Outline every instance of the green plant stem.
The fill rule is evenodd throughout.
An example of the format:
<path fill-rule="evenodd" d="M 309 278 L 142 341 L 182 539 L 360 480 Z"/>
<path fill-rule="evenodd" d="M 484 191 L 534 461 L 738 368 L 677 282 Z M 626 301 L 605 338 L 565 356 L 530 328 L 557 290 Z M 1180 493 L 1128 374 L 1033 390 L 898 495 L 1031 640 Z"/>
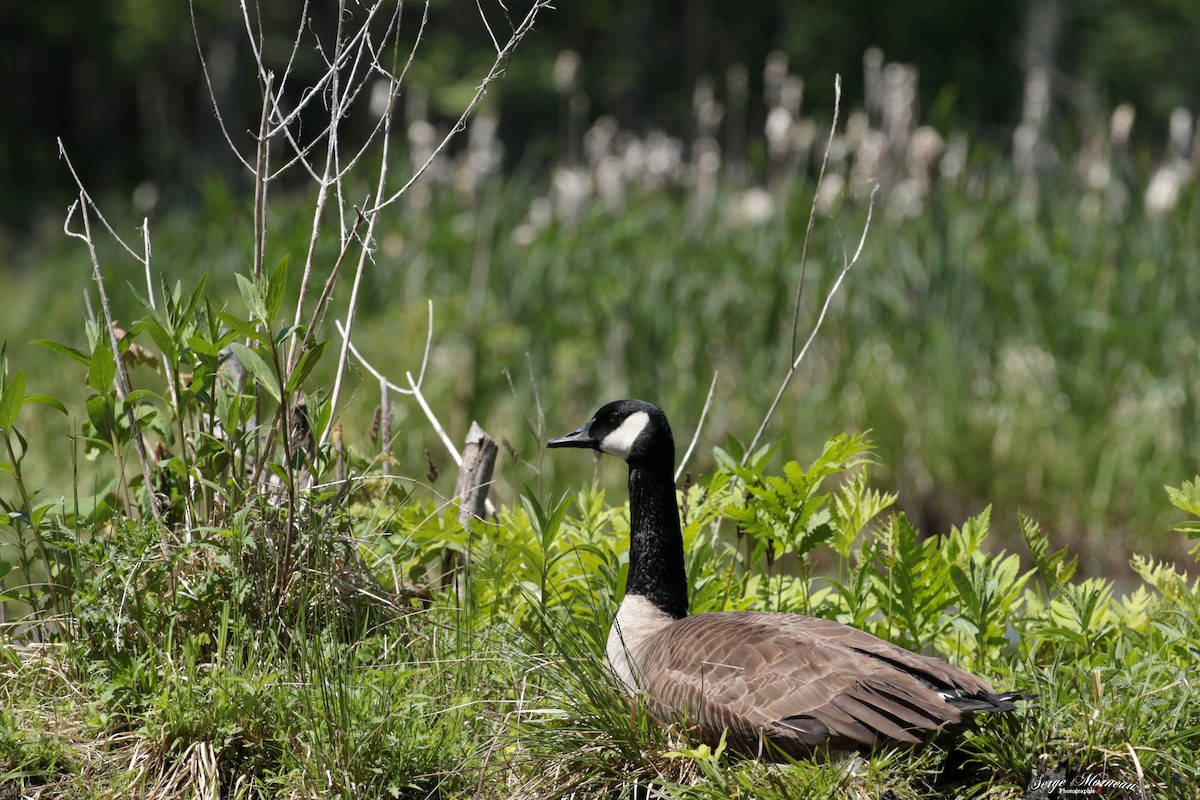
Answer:
<path fill-rule="evenodd" d="M 37 522 L 33 505 L 22 475 L 20 464 L 12 445 L 12 439 L 8 431 L 2 433 L 12 468 L 12 473 L 26 510 L 29 516 L 29 526 L 31 531 L 46 573 L 46 583 L 55 615 L 59 614 L 62 610 L 52 569 L 52 565 L 44 537 Z M 67 633 L 67 626 L 61 622 L 58 627 L 65 637 Z M 36 612 L 37 604 L 30 602 Z M 19 543 L 23 551 L 23 542 Z"/>

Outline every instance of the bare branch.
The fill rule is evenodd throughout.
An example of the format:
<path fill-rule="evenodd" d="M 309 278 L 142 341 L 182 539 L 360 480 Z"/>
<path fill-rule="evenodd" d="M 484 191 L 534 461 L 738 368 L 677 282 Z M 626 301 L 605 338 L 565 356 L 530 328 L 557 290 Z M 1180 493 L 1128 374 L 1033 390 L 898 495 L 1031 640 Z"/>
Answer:
<path fill-rule="evenodd" d="M 501 48 L 488 20 L 482 6 L 482 0 L 476 0 L 479 13 L 484 26 L 487 31 L 497 53 L 501 52 Z"/>
<path fill-rule="evenodd" d="M 380 381 L 385 383 L 390 390 L 406 395 L 411 395 L 415 392 L 391 382 L 367 360 L 349 339 L 346 329 L 340 320 L 335 320 L 335 325 L 340 335 L 347 340 L 349 350 L 364 368 L 373 376 Z M 431 348 L 433 329 L 433 302 L 428 300 L 429 321 L 427 337 L 422 363 L 421 371 L 416 381 L 417 388 L 423 385 L 425 371 Z"/>
<path fill-rule="evenodd" d="M 841 286 L 845 277 L 858 260 L 862 252 L 871 223 L 875 200 L 879 187 L 878 183 L 873 181 L 867 209 L 867 215 L 857 247 L 851 257 L 845 261 L 843 267 L 826 296 L 820 313 L 807 339 L 786 373 L 776 394 L 758 430 L 744 454 L 741 462 L 743 466 L 747 463 L 762 437 L 784 393 L 807 353 L 809 348 L 823 324 L 830 306 Z"/>
<path fill-rule="evenodd" d="M 269 142 L 266 134 L 274 75 L 268 71 L 265 77 L 263 92 L 263 104 L 258 137 L 255 174 L 254 221 L 254 244 L 253 275 L 260 278 L 264 271 L 266 224 L 266 198 L 268 186 Z"/>
<path fill-rule="evenodd" d="M 419 387 L 413 379 L 411 372 L 405 372 L 412 394 L 423 411 L 434 430 L 441 440 L 457 465 L 461 467 L 462 459 L 460 454 L 438 419 L 426 401 Z"/>
<path fill-rule="evenodd" d="M 335 320 L 335 325 L 347 347 L 364 369 L 390 390 L 414 397 L 433 429 L 458 467 L 462 465 L 462 456 L 427 402 L 421 390 L 421 380 L 415 379 L 410 371 L 405 372 L 409 388 L 404 388 L 390 381 L 360 353 L 350 340 L 347 330 L 340 320 Z M 427 341 L 423 365 L 427 362 L 432 332 L 430 337 Z M 432 330 L 432 304 L 430 300 L 430 333 Z"/>
<path fill-rule="evenodd" d="M 513 31 L 511 38 L 499 52 L 495 61 L 456 123 L 437 146 L 433 150 L 425 161 L 399 190 L 380 202 L 371 211 L 377 211 L 394 203 L 420 178 L 456 135 L 465 129 L 467 121 L 486 94 L 488 87 L 503 74 L 505 63 L 523 39 L 532 29 L 538 13 L 547 8 L 552 8 L 552 0 L 535 0 L 525 18 Z"/>
<path fill-rule="evenodd" d="M 79 200 L 70 207 L 64 229 L 68 236 L 79 239 L 85 243 L 93 268 L 93 277 L 96 282 L 103 316 L 102 324 L 107 330 L 110 347 L 114 356 L 116 369 L 115 386 L 118 397 L 125 399 L 131 388 L 126 367 L 121 355 L 119 342 L 92 234 L 89 210 L 90 202 L 85 192 L 81 187 Z M 157 497 L 153 493 L 153 484 L 146 445 L 141 427 L 137 423 L 132 405 L 125 404 L 126 415 L 139 460 L 152 514 L 156 521 L 160 519 Z M 81 235 L 71 231 L 69 227 L 70 220 L 77 206 L 80 210 L 84 231 Z M 121 482 L 125 485 L 127 501 L 129 501 L 128 488 L 122 468 Z"/>
<path fill-rule="evenodd" d="M 89 241 L 82 236 L 71 232 L 69 226 L 75 207 L 79 203 L 89 206 L 114 240 L 136 260 L 140 263 L 144 263 L 142 257 L 128 244 L 120 237 L 96 205 L 84 186 L 82 181 L 68 155 L 62 140 L 58 137 L 57 142 L 60 156 L 66 163 L 78 190 L 80 195 L 80 200 L 73 203 L 68 213 L 64 228 L 65 233 L 69 236 Z M 83 213 L 88 214 L 85 207 Z"/>
<path fill-rule="evenodd" d="M 677 482 L 683 473 L 686 465 L 692 454 L 697 444 L 706 418 L 712 402 L 719 372 L 714 372 L 702 411 L 690 444 L 679 463 L 673 478 Z"/>
<path fill-rule="evenodd" d="M 249 171 L 253 172 L 253 167 L 240 151 L 233 141 L 221 112 L 206 59 L 203 52 L 196 21 L 194 0 L 189 0 L 189 7 L 194 41 L 202 72 L 216 119 L 230 150 L 236 159 Z"/>
<path fill-rule="evenodd" d="M 800 309 L 807 263 L 808 251 L 814 227 L 820 196 L 820 192 L 839 119 L 841 94 L 841 75 L 835 74 L 835 92 L 833 117 L 828 138 L 819 170 L 801 253 L 800 272 L 797 284 L 792 322 L 791 345 L 791 358 L 795 360 Z"/>

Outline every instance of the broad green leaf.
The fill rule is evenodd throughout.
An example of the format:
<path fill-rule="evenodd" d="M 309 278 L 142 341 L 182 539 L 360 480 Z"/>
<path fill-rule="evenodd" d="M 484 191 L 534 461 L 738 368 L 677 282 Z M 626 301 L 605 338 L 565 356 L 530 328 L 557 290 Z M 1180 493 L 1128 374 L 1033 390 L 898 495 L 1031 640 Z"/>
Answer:
<path fill-rule="evenodd" d="M 17 417 L 24 400 L 25 377 L 22 370 L 17 370 L 5 387 L 3 392 L 0 396 L 0 430 L 9 431 L 15 423 Z"/>
<path fill-rule="evenodd" d="M 24 403 L 35 403 L 53 408 L 59 411 L 65 415 L 69 413 L 64 404 L 56 398 L 45 394 L 32 394 L 24 396 Z"/>
<path fill-rule="evenodd" d="M 241 362 L 246 369 L 255 379 L 271 396 L 277 403 L 281 400 L 279 383 L 273 370 L 259 353 L 247 347 L 240 342 L 233 342 L 230 346 L 234 354 Z"/>
<path fill-rule="evenodd" d="M 320 440 L 328 428 L 331 422 L 333 409 L 328 397 L 322 391 L 315 394 L 310 394 L 307 399 L 310 425 L 315 437 Z"/>
<path fill-rule="evenodd" d="M 266 313 L 264 298 L 265 293 L 259 281 L 247 277 L 239 273 L 235 275 L 241 296 L 252 316 L 261 321 L 270 323 Z"/>
<path fill-rule="evenodd" d="M 190 348 L 199 355 L 210 358 L 216 358 L 219 354 L 219 348 L 207 339 L 200 336 L 193 336 L 188 338 L 187 343 Z"/>
<path fill-rule="evenodd" d="M 31 518 L 32 524 L 36 526 L 41 526 L 41 524 L 45 518 L 46 514 L 56 507 L 56 503 L 48 503 L 37 507 L 33 511 Z"/>
<path fill-rule="evenodd" d="M 44 339 L 35 339 L 30 344 L 40 345 L 69 358 L 85 366 L 90 365 L 90 357 L 86 352 L 59 343 Z"/>
<path fill-rule="evenodd" d="M 137 405 L 146 402 L 156 402 L 165 403 L 165 399 L 159 394 L 150 390 L 144 389 L 137 389 L 130 392 L 126 397 L 125 402 L 131 405 Z"/>
<path fill-rule="evenodd" d="M 291 479 L 286 469 L 281 464 L 272 461 L 267 463 L 267 469 L 281 481 L 286 486 L 291 487 Z"/>
<path fill-rule="evenodd" d="M 164 356 L 173 364 L 178 361 L 179 357 L 177 343 L 168 331 L 156 321 L 148 317 L 138 322 L 136 327 L 147 331 Z"/>
<path fill-rule="evenodd" d="M 93 395 L 85 401 L 88 417 L 99 439 L 111 448 L 111 442 L 115 429 L 115 411 L 112 399 L 107 395 Z"/>
<path fill-rule="evenodd" d="M 302 386 L 303 382 L 311 372 L 327 348 L 329 343 L 324 341 L 305 349 L 288 379 L 286 391 L 289 395 L 296 393 Z"/>
<path fill-rule="evenodd" d="M 112 390 L 116 372 L 116 364 L 114 355 L 105 342 L 100 342 L 93 351 L 90 359 L 88 383 L 97 392 L 103 394 Z"/>
<path fill-rule="evenodd" d="M 186 320 L 192 319 L 195 315 L 200 302 L 203 298 L 203 293 L 207 283 L 208 273 L 201 274 L 201 276 L 197 286 L 193 292 L 186 307 L 183 311 L 182 318 Z"/>
<path fill-rule="evenodd" d="M 266 321 L 269 325 L 277 316 L 282 306 L 283 297 L 287 287 L 289 257 L 285 255 L 280 261 L 272 272 L 268 284 L 265 300 Z"/>
<path fill-rule="evenodd" d="M 260 332 L 252 323 L 234 315 L 221 311 L 216 312 L 218 318 L 241 336 L 261 344 L 265 346 L 269 344 L 269 339 Z"/>

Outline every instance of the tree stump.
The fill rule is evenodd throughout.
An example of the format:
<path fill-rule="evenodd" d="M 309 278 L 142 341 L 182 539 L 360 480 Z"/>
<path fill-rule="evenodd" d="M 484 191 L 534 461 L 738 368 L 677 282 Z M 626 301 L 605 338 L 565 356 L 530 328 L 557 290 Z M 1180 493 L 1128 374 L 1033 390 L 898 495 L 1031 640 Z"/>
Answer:
<path fill-rule="evenodd" d="M 468 532 L 473 521 L 494 516 L 496 510 L 488 497 L 498 450 L 496 443 L 476 422 L 472 423 L 467 435 L 462 455 L 462 462 L 457 476 L 454 497 L 458 505 L 457 519 Z M 443 587 L 456 583 L 461 597 L 463 585 L 460 578 L 462 572 L 469 564 L 469 552 L 457 553 L 447 548 L 442 555 L 442 575 Z"/>
<path fill-rule="evenodd" d="M 497 443 L 474 421 L 468 431 L 462 456 L 462 463 L 457 476 L 454 496 L 459 506 L 457 520 L 465 526 L 469 525 L 472 519 L 480 519 L 494 515 L 494 506 L 487 500 L 498 451 Z"/>

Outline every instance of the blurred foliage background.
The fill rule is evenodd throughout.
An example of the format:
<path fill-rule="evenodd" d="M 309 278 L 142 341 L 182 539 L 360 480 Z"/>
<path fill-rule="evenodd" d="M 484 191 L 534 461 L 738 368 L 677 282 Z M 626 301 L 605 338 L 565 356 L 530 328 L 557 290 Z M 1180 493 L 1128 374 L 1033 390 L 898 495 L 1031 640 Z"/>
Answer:
<path fill-rule="evenodd" d="M 557 488 L 592 473 L 542 475 L 540 440 L 580 423 L 601 401 L 631 393 L 667 406 L 682 444 L 692 434 L 712 373 L 720 371 L 713 411 L 693 468 L 710 469 L 709 446 L 751 436 L 788 362 L 798 265 L 822 154 L 830 147 L 799 326 L 805 332 L 864 221 L 873 180 L 880 188 L 867 249 L 767 437 L 802 462 L 838 431 L 872 429 L 883 468 L 876 473 L 924 531 L 941 532 L 991 503 L 1014 536 L 1017 509 L 1033 514 L 1054 537 L 1078 546 L 1091 571 L 1121 571 L 1128 546 L 1172 555 L 1182 550 L 1163 489 L 1198 472 L 1200 248 L 1193 176 L 1198 159 L 1192 112 L 1200 95 L 1200 4 L 1165 0 L 1129 4 L 1111 0 L 719 3 L 714 0 L 650 3 L 579 0 L 542 17 L 479 114 L 381 232 L 355 341 L 393 381 L 420 364 L 430 298 L 437 309 L 428 394 L 456 439 L 476 417 L 509 447 L 497 492 L 506 503 L 526 484 Z M 0 330 L 36 390 L 67 398 L 83 381 L 27 342 L 48 337 L 79 344 L 89 263 L 81 247 L 62 236 L 63 212 L 77 193 L 56 138 L 124 236 L 150 220 L 158 270 L 190 287 L 207 271 L 211 288 L 237 302 L 232 273 L 248 269 L 251 177 L 231 156 L 212 103 L 239 147 L 257 123 L 262 98 L 238 4 L 224 0 L 102 0 L 84 3 L 0 4 L 0 272 L 10 291 Z M 495 54 L 477 4 L 434 0 L 399 110 L 397 169 L 410 172 L 457 116 Z M 302 171 L 294 171 L 290 192 L 274 190 L 268 263 L 305 252 L 312 211 Z M 419 412 L 395 397 L 398 435 L 391 453 L 411 475 L 448 464 Z M 259 10 L 268 59 L 287 60 L 300 9 L 276 4 Z M 379 392 L 363 372 L 343 416 L 352 440 L 365 443 Z M 67 491 L 73 478 L 69 457 L 28 467 L 50 494 Z M 114 246 L 99 253 L 113 286 L 144 281 Z M 331 3 L 307 4 L 307 31 L 327 37 L 337 24 Z M 322 73 L 317 55 L 301 47 L 295 90 Z M 839 133 L 829 142 L 835 73 L 844 79 Z M 140 313 L 130 293 L 113 297 L 118 319 Z M 47 414 L 44 438 L 64 442 L 66 431 Z M 484 4 L 487 20 L 504 30 L 503 7 Z M 405 26 L 414 31 L 423 6 L 406 6 Z M 371 126 L 368 108 L 351 125 Z M 320 242 L 329 261 L 337 242 Z"/>
<path fill-rule="evenodd" d="M 901 5 L 880 0 L 776 0 L 749 5 L 703 0 L 643 3 L 626 0 L 578 0 L 543 18 L 495 93 L 494 105 L 503 109 L 501 135 L 510 167 L 527 157 L 542 165 L 564 155 L 563 114 L 555 84 L 564 77 L 553 65 L 564 50 L 579 54 L 575 98 L 585 120 L 612 114 L 624 128 L 684 135 L 693 132 L 692 95 L 699 82 L 725 83 L 731 69 L 744 71 L 749 97 L 761 97 L 765 54 L 779 50 L 805 83 L 807 105 L 829 107 L 835 72 L 844 76 L 847 98 L 864 97 L 863 53 L 876 46 L 891 60 L 918 68 L 922 116 L 938 127 L 964 128 L 1004 149 L 1021 115 L 1024 78 L 1036 64 L 1053 74 L 1052 123 L 1064 132 L 1075 131 L 1123 101 L 1134 105 L 1142 132 L 1161 141 L 1172 109 L 1193 106 L 1200 89 L 1200 5 L 1172 0 L 1125 3 L 1116 0 L 922 0 Z M 255 82 L 239 79 L 253 65 L 244 50 L 242 14 L 237 3 L 220 0 L 101 0 L 85 4 L 54 0 L 42 4 L 6 3 L 0 8 L 0 67 L 5 113 L 0 116 L 0 221 L 10 236 L 74 194 L 57 161 L 56 136 L 68 144 L 92 190 L 128 189 L 149 180 L 169 199 L 194 197 L 198 184 L 213 172 L 235 180 L 197 59 L 197 40 L 212 67 L 213 89 L 231 130 L 245 130 L 258 118 L 258 94 Z M 414 65 L 412 87 L 432 93 L 434 112 L 453 110 L 490 61 L 490 44 L 473 3 L 432 0 L 425 47 Z M 268 49 L 287 51 L 296 8 L 262 6 Z M 316 1 L 305 5 L 315 31 L 334 26 L 333 4 Z M 760 131 L 765 108 L 746 108 L 747 131 Z M 316 75 L 315 56 L 302 52 L 301 74 Z"/>

